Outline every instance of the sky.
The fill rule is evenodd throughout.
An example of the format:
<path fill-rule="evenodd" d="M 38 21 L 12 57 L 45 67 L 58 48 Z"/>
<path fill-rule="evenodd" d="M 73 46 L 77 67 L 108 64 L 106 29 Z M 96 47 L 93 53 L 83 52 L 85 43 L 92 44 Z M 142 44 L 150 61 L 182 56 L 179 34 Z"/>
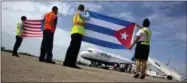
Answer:
<path fill-rule="evenodd" d="M 112 2 L 108 1 L 104 2 L 97 1 L 93 2 L 48 2 L 16 1 L 13 2 L 9 1 L 2 1 L 2 32 L 1 37 L 2 41 L 1 42 L 3 46 L 9 49 L 12 49 L 15 42 L 15 38 L 16 24 L 20 21 L 20 17 L 23 15 L 27 16 L 27 19 L 42 19 L 45 13 L 51 11 L 52 6 L 56 5 L 59 8 L 57 28 L 54 37 L 54 44 L 53 51 L 54 59 L 62 60 L 63 62 L 65 55 L 66 51 L 69 45 L 70 39 L 70 33 L 72 26 L 72 19 L 73 15 L 76 11 L 78 4 L 84 4 L 86 8 L 91 11 L 121 19 L 126 20 L 137 23 L 141 25 L 144 18 L 149 18 L 151 22 L 150 28 L 152 31 L 151 45 L 150 52 L 150 57 L 158 60 L 164 63 L 166 63 L 170 60 L 169 68 L 170 67 L 178 72 L 183 75 L 186 75 L 186 28 L 187 2 L 130 2 L 120 1 Z M 27 52 L 36 56 L 40 56 L 39 55 L 41 43 L 42 38 L 27 38 L 23 40 L 19 51 L 23 52 Z M 135 47 L 131 50 L 127 50 L 123 49 L 121 50 L 106 48 L 83 42 L 82 43 L 80 51 L 84 50 L 88 48 L 94 48 L 101 49 L 104 51 L 118 55 L 129 59 L 133 56 Z M 83 61 L 83 60 L 79 55 L 77 59 Z"/>

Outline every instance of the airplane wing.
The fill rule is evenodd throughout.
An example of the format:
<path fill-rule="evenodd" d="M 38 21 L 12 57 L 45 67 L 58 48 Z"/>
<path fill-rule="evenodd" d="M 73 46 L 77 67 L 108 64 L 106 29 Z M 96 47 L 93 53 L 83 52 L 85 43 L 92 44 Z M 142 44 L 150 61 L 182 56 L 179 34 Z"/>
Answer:
<path fill-rule="evenodd" d="M 114 58 L 109 60 L 109 62 L 116 63 L 123 63 L 130 64 L 134 64 L 136 63 L 132 61 L 124 58 L 120 58 L 116 57 Z"/>

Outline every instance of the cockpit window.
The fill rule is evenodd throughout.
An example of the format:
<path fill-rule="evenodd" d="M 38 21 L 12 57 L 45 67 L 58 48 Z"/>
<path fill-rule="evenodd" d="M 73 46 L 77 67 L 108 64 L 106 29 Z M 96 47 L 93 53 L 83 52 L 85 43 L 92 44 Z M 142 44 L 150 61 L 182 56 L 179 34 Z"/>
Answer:
<path fill-rule="evenodd" d="M 88 52 L 92 52 L 92 50 L 88 50 Z"/>

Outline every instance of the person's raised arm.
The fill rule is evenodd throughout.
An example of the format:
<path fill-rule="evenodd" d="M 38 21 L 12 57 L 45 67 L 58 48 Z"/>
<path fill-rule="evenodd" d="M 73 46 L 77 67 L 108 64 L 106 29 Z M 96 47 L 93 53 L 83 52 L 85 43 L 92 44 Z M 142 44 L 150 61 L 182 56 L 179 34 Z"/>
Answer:
<path fill-rule="evenodd" d="M 136 33 L 136 38 L 133 42 L 129 49 L 131 50 L 133 47 L 138 41 L 139 40 L 142 33 L 142 30 L 141 29 L 137 31 L 139 32 Z"/>
<path fill-rule="evenodd" d="M 143 27 L 138 24 L 136 24 L 137 27 L 141 29 Z"/>
<path fill-rule="evenodd" d="M 90 15 L 88 11 L 89 10 L 85 10 L 85 12 L 80 12 L 80 16 L 84 19 L 88 21 L 89 21 L 90 17 Z"/>
<path fill-rule="evenodd" d="M 135 40 L 133 42 L 129 49 L 131 50 L 136 43 L 137 43 L 140 38 L 140 36 L 137 36 Z"/>

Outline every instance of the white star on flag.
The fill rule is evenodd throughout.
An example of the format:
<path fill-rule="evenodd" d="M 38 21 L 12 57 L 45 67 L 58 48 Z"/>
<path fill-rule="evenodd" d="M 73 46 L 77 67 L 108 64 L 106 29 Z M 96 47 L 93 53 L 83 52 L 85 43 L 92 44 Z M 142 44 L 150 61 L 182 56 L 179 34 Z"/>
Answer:
<path fill-rule="evenodd" d="M 128 36 L 125 31 L 122 35 L 121 33 L 121 39 L 125 39 L 126 40 Z"/>

